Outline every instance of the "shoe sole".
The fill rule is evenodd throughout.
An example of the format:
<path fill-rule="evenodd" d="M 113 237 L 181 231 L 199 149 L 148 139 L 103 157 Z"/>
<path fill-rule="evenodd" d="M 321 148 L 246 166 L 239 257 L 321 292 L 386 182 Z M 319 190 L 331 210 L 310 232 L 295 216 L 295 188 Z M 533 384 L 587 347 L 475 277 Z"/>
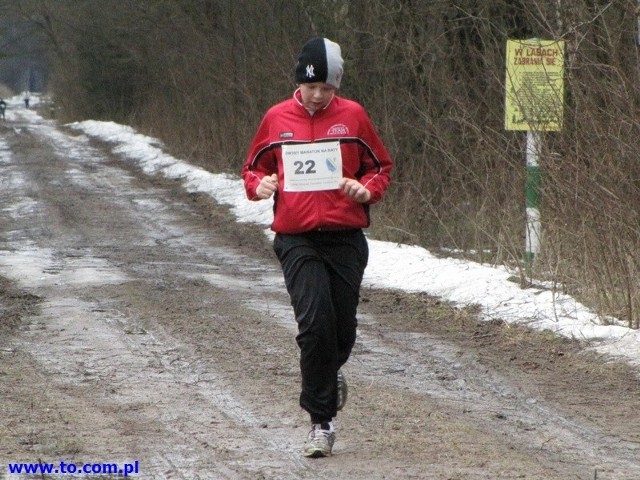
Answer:
<path fill-rule="evenodd" d="M 304 456 L 308 458 L 318 458 L 327 457 L 331 455 L 331 453 L 327 453 L 322 450 L 318 449 L 319 450 L 307 451 L 304 452 Z"/>

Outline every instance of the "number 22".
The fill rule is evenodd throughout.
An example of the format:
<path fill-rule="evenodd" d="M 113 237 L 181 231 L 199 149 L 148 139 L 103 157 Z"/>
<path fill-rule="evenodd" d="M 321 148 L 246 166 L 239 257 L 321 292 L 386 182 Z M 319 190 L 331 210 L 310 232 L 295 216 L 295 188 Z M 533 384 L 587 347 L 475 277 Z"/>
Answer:
<path fill-rule="evenodd" d="M 294 162 L 294 166 L 296 166 L 295 173 L 296 174 L 312 174 L 316 173 L 315 166 L 315 161 L 313 160 L 308 160 L 304 162 L 300 161 L 296 161 Z M 305 172 L 304 168 L 305 164 L 307 167 Z"/>

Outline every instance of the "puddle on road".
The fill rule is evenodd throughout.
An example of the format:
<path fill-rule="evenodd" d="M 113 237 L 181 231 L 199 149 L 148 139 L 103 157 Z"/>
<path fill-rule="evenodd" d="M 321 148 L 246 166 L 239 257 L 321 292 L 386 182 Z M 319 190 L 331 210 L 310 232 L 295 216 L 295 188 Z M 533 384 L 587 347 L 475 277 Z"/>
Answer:
<path fill-rule="evenodd" d="M 23 288 L 32 288 L 54 286 L 60 286 L 81 285 L 85 286 L 121 283 L 129 279 L 126 275 L 103 259 L 92 256 L 90 250 L 83 251 L 75 249 L 69 255 L 61 256 L 51 249 L 32 246 L 16 250 L 0 250 L 0 270 L 5 277 L 15 281 Z"/>

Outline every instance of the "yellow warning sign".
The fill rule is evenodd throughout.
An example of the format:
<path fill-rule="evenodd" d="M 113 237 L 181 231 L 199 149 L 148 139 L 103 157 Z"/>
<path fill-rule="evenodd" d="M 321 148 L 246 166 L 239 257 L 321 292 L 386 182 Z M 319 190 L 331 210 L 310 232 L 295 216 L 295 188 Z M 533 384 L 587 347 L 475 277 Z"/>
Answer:
<path fill-rule="evenodd" d="M 508 40 L 506 54 L 505 129 L 512 130 L 558 131 L 562 127 L 564 104 L 564 42 L 534 39 L 526 40 Z"/>

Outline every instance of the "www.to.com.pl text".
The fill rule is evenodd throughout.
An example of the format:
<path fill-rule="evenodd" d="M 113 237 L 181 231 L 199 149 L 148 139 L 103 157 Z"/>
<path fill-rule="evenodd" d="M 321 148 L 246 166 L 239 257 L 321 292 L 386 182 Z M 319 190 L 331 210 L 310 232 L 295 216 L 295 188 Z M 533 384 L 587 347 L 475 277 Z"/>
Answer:
<path fill-rule="evenodd" d="M 66 475 L 117 475 L 125 477 L 139 473 L 139 461 L 135 461 L 131 463 L 92 463 L 78 464 L 61 461 L 57 463 L 7 463 L 7 471 L 9 474 Z M 3 470 L 0 470 L 1 475 Z"/>

